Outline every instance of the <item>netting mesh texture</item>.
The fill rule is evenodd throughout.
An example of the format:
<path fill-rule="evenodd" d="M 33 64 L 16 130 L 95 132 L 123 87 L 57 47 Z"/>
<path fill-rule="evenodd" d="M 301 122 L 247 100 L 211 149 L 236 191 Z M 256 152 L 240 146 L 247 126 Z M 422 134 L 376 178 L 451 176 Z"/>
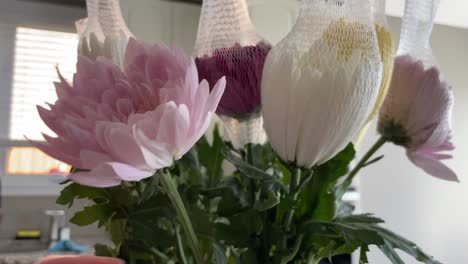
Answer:
<path fill-rule="evenodd" d="M 259 114 L 260 104 L 260 86 L 264 62 L 272 46 L 258 35 L 249 16 L 246 0 L 205 0 L 203 3 L 195 47 L 194 51 L 200 79 L 206 79 L 212 87 L 222 76 L 226 77 L 227 84 L 225 92 L 216 112 L 221 115 L 228 134 L 234 145 L 242 145 L 246 143 L 263 143 L 265 139 L 261 118 Z"/>
<path fill-rule="evenodd" d="M 312 166 L 328 160 L 354 138 L 367 121 L 376 103 L 380 88 L 383 65 L 377 35 L 372 0 L 302 0 L 299 16 L 291 32 L 272 49 L 267 57 L 262 84 L 262 104 L 266 130 L 272 138 L 278 139 L 271 142 L 284 160 L 293 160 L 304 166 Z M 325 147 L 305 139 L 314 136 L 316 142 L 329 142 Z M 285 128 L 278 128 L 276 123 L 285 124 Z"/>
<path fill-rule="evenodd" d="M 88 17 L 85 28 L 80 35 L 79 53 L 88 57 L 94 59 L 98 56 L 104 56 L 111 59 L 121 67 L 123 64 L 123 58 L 128 41 L 133 35 L 128 28 L 122 15 L 118 0 L 87 0 L 87 7 Z M 82 27 L 83 21 L 80 23 L 77 22 L 77 31 L 80 32 L 80 28 L 78 26 Z"/>
<path fill-rule="evenodd" d="M 430 44 L 430 38 L 439 2 L 439 0 L 405 0 L 405 8 L 398 50 L 398 55 L 410 55 L 423 61 L 426 66 L 434 65 L 435 61 Z"/>

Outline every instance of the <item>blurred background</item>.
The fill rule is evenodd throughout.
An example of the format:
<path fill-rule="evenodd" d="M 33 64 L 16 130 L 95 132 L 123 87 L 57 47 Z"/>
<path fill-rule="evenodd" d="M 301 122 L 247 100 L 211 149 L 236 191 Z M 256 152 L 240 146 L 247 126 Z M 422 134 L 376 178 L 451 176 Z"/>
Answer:
<path fill-rule="evenodd" d="M 58 183 L 69 169 L 67 165 L 46 156 L 26 142 L 24 136 L 39 141 L 42 132 L 48 131 L 38 117 L 35 105 L 54 101 L 56 97 L 52 82 L 56 80 L 55 66 L 58 65 L 65 77 L 71 78 L 76 61 L 76 50 L 78 41 L 74 25 L 75 21 L 86 16 L 85 0 L 0 0 L 0 154 L 1 210 L 4 219 L 0 222 L 0 248 L 14 237 L 18 230 L 38 230 L 47 235 L 50 216 L 45 215 L 45 210 L 64 209 L 54 204 L 61 187 Z M 468 20 L 468 0 L 446 0 L 441 2 L 431 42 L 436 57 L 444 74 L 453 86 L 455 94 L 455 108 L 453 114 L 454 142 L 456 146 L 453 159 L 447 162 L 458 174 L 461 184 L 440 181 L 427 175 L 408 161 L 402 148 L 389 145 L 380 152 L 386 157 L 376 165 L 363 170 L 356 183 L 360 198 L 357 204 L 359 211 L 373 213 L 385 219 L 388 227 L 412 240 L 443 263 L 464 263 L 468 256 L 468 178 L 464 175 L 468 170 L 468 138 L 464 137 L 468 128 L 466 116 L 468 112 Z M 121 0 L 122 12 L 131 31 L 138 37 L 151 42 L 162 42 L 176 45 L 191 53 L 196 37 L 201 0 L 172 1 L 152 0 Z M 252 19 L 258 30 L 265 38 L 274 43 L 284 37 L 293 25 L 298 12 L 299 0 L 249 0 L 249 7 Z M 404 5 L 404 0 L 387 0 L 387 12 L 391 29 L 397 42 Z M 71 227 L 71 237 L 93 243 L 104 236 L 94 227 L 82 228 Z M 357 152 L 362 155 L 376 138 L 374 125 Z M 378 251 L 372 251 L 369 263 L 389 263 Z M 415 263 L 410 258 L 406 258 L 404 263 Z M 75 207 L 84 206 L 78 203 Z"/>

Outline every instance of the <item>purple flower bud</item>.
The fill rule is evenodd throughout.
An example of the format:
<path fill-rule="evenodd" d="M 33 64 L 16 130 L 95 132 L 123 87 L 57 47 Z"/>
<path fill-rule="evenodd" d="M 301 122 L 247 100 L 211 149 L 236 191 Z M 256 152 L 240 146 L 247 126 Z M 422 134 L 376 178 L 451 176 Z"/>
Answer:
<path fill-rule="evenodd" d="M 242 46 L 236 43 L 233 47 L 214 50 L 211 56 L 205 56 L 196 58 L 196 62 L 198 69 L 200 79 L 206 79 L 210 85 L 215 83 L 220 78 L 224 76 L 226 77 L 227 84 L 225 92 L 217 109 L 217 113 L 231 117 L 242 118 L 259 111 L 261 98 L 260 95 L 260 88 L 264 63 L 267 55 L 271 48 L 271 45 L 262 41 L 256 45 L 250 46 Z"/>

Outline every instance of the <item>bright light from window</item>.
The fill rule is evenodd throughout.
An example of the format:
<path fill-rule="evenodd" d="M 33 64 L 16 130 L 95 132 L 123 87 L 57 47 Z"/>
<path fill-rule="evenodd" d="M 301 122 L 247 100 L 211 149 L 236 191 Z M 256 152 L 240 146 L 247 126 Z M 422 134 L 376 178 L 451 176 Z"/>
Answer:
<path fill-rule="evenodd" d="M 42 140 L 41 132 L 54 135 L 45 125 L 40 118 L 37 112 L 36 105 L 45 105 L 45 102 L 52 103 L 57 99 L 53 82 L 58 80 L 56 69 L 57 65 L 66 79 L 71 80 L 75 69 L 77 55 L 76 54 L 78 39 L 77 34 L 52 31 L 18 27 L 16 35 L 15 57 L 13 83 L 13 90 L 12 94 L 9 136 L 11 140 L 24 140 L 25 135 L 29 138 L 35 140 Z"/>
<path fill-rule="evenodd" d="M 56 69 L 57 65 L 65 79 L 71 80 L 76 66 L 78 38 L 77 34 L 18 27 L 16 34 L 16 39 L 14 68 L 11 105 L 9 135 L 9 140 L 24 140 L 24 135 L 33 140 L 42 140 L 41 132 L 54 136 L 54 135 L 41 120 L 37 112 L 36 105 L 46 106 L 46 103 L 54 103 L 57 99 L 53 82 L 58 80 Z M 8 152 L 7 163 L 7 174 L 12 175 L 38 175 L 43 174 L 66 173 L 71 167 L 46 155 L 33 147 L 11 147 Z"/>
<path fill-rule="evenodd" d="M 67 174 L 70 170 L 70 166 L 62 162 L 56 160 L 46 155 L 36 148 L 32 147 L 13 147 L 9 149 L 8 155 L 7 170 L 8 175 L 39 175 L 62 174 Z"/>

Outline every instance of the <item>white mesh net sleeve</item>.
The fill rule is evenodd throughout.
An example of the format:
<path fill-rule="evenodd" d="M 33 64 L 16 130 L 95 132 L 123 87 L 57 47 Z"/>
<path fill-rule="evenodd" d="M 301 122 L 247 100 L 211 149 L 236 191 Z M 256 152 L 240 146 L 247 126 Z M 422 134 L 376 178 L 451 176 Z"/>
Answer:
<path fill-rule="evenodd" d="M 95 59 L 98 56 L 104 56 L 113 60 L 113 62 L 122 67 L 124 55 L 129 38 L 133 36 L 127 26 L 121 13 L 120 5 L 118 0 L 87 0 L 87 6 L 88 18 L 76 22 L 75 24 L 80 37 L 79 54 Z"/>
<path fill-rule="evenodd" d="M 123 60 L 129 38 L 133 37 L 133 35 L 128 28 L 122 15 L 119 0 L 99 0 L 99 21 L 104 34 L 105 38 L 104 46 L 110 50 L 110 54 L 111 58 L 114 62 L 122 67 L 123 65 Z"/>
<path fill-rule="evenodd" d="M 253 24 L 249 16 L 247 4 L 245 0 L 204 0 L 202 6 L 196 41 L 193 54 L 196 57 L 207 55 L 211 55 L 215 50 L 223 48 L 229 48 L 237 44 L 244 46 L 254 45 L 263 39 L 257 33 Z"/>
<path fill-rule="evenodd" d="M 422 60 L 425 66 L 430 66 L 436 64 L 430 45 L 430 38 L 439 2 L 439 0 L 406 0 L 405 4 L 405 8 L 401 31 L 399 47 L 397 53 L 399 55 L 410 55 L 418 59 Z"/>
<path fill-rule="evenodd" d="M 271 46 L 258 35 L 249 16 L 246 0 L 205 0 L 203 2 L 196 41 L 193 54 L 196 58 L 200 79 L 206 79 L 212 88 L 219 78 L 225 76 L 227 83 L 226 89 L 217 110 L 223 121 L 227 136 L 232 142 L 235 147 L 241 147 L 247 143 L 264 143 L 266 139 L 262 124 L 262 118 L 259 113 L 260 107 L 260 85 L 264 62 Z"/>
<path fill-rule="evenodd" d="M 385 13 L 385 0 L 373 0 L 373 7 L 375 26 L 381 59 L 383 67 L 382 74 L 380 81 L 381 83 L 377 101 L 372 112 L 367 121 L 367 125 L 361 130 L 355 142 L 355 146 L 359 146 L 359 144 L 365 135 L 372 120 L 378 113 L 388 92 L 393 71 L 393 63 L 395 55 L 395 45 L 393 36 L 389 28 L 387 19 Z"/>
<path fill-rule="evenodd" d="M 99 9 L 99 0 L 86 0 L 88 18 L 77 21 L 75 24 L 77 31 L 80 37 L 78 48 L 78 54 L 85 56 L 92 59 L 96 59 L 96 57 L 104 55 L 104 48 L 103 43 L 105 38 L 101 27 L 99 23 L 98 17 Z"/>
<path fill-rule="evenodd" d="M 284 160 L 294 161 L 301 166 L 311 166 L 323 163 L 340 151 L 355 137 L 367 121 L 373 110 L 379 94 L 383 68 L 376 30 L 373 0 L 302 0 L 298 19 L 291 32 L 270 51 L 265 64 L 262 83 L 262 110 L 265 126 L 274 148 Z"/>
<path fill-rule="evenodd" d="M 76 21 L 75 22 L 75 28 L 77 33 L 81 36 L 83 35 L 85 31 L 87 26 L 88 20 L 87 18 L 82 18 L 84 19 L 80 19 Z"/>

